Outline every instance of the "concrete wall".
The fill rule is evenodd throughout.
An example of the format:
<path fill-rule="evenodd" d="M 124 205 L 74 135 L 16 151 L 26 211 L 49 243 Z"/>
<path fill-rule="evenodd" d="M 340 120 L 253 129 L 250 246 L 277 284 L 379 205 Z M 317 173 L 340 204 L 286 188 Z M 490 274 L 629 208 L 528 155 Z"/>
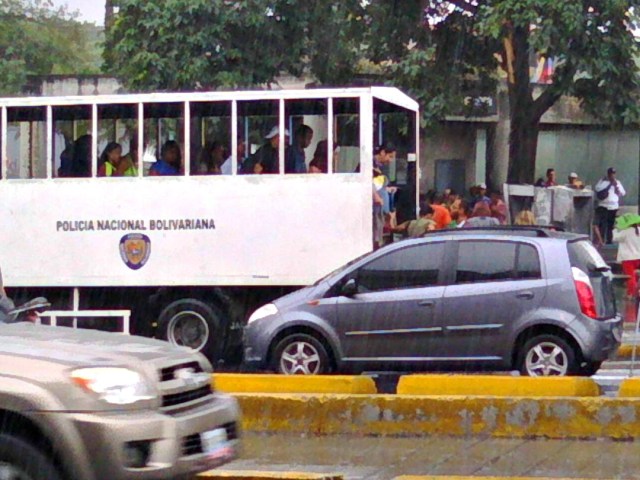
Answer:
<path fill-rule="evenodd" d="M 573 128 L 557 128 L 553 130 L 540 131 L 536 164 L 536 178 L 544 176 L 547 168 L 555 168 L 559 181 L 564 182 L 570 172 L 575 171 L 586 184 L 594 185 L 599 179 L 604 176 L 608 167 L 613 166 L 617 169 L 619 178 L 628 193 L 623 203 L 627 205 L 638 205 L 639 164 L 640 152 L 640 131 L 617 131 L 597 129 Z"/>
<path fill-rule="evenodd" d="M 476 182 L 476 163 L 477 133 L 478 127 L 472 124 L 456 123 L 446 123 L 433 134 L 422 136 L 421 141 L 421 162 L 422 174 L 420 186 L 422 193 L 435 187 L 436 163 L 439 160 L 455 160 L 465 162 L 465 185 L 468 186 Z"/>
<path fill-rule="evenodd" d="M 123 88 L 117 79 L 108 76 L 96 75 L 67 76 L 59 75 L 52 75 L 50 76 L 37 76 L 31 78 L 26 93 L 31 95 L 48 96 L 98 95 L 99 94 L 106 95 L 122 93 L 124 92 Z"/>

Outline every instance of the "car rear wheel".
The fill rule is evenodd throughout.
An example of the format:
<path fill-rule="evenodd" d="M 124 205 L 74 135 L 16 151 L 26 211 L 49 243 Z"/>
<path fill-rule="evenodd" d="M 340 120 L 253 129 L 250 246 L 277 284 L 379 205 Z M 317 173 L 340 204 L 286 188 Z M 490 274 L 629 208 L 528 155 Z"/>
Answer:
<path fill-rule="evenodd" d="M 175 345 L 189 347 L 196 351 L 204 354 L 212 363 L 220 358 L 222 346 L 221 329 L 221 315 L 215 307 L 196 299 L 181 299 L 170 304 L 159 314 L 158 327 L 162 338 Z"/>
<path fill-rule="evenodd" d="M 534 337 L 525 342 L 519 354 L 518 368 L 523 375 L 532 376 L 561 376 L 574 375 L 579 372 L 579 366 L 576 359 L 576 353 L 572 347 L 563 339 L 554 335 L 546 334 Z"/>
<path fill-rule="evenodd" d="M 0 434 L 0 478 L 10 480 L 60 480 L 60 476 L 53 462 L 37 449 L 25 441 L 9 434 Z"/>
<path fill-rule="evenodd" d="M 330 369 L 330 363 L 329 356 L 326 349 L 320 341 L 311 335 L 305 334 L 294 334 L 286 337 L 279 342 L 274 350 L 274 354 L 272 358 L 272 368 L 279 373 L 287 375 L 311 375 L 328 373 Z"/>

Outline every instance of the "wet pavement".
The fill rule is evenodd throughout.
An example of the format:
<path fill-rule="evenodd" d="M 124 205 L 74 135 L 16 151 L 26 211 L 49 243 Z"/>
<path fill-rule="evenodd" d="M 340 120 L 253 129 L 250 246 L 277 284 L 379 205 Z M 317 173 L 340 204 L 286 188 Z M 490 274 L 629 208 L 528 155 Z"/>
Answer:
<path fill-rule="evenodd" d="M 326 437 L 308 437 L 296 435 L 263 435 L 247 434 L 244 439 L 244 453 L 242 459 L 225 466 L 224 470 L 301 471 L 315 473 L 340 473 L 350 480 L 388 480 L 400 475 L 454 475 L 582 478 L 605 479 L 640 479 L 639 442 L 500 439 L 432 437 L 428 438 Z"/>

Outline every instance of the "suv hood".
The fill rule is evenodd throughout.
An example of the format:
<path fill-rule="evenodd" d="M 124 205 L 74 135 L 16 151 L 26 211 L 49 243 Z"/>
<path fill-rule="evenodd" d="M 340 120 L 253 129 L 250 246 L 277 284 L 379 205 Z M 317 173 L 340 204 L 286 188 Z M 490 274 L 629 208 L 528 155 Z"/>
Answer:
<path fill-rule="evenodd" d="M 140 337 L 90 330 L 45 326 L 25 322 L 12 324 L 0 324 L 0 354 L 7 354 L 72 366 L 90 365 L 94 366 L 119 364 L 123 365 L 160 360 L 183 359 L 194 354 L 192 350 L 185 347 L 176 347 L 166 342 Z"/>

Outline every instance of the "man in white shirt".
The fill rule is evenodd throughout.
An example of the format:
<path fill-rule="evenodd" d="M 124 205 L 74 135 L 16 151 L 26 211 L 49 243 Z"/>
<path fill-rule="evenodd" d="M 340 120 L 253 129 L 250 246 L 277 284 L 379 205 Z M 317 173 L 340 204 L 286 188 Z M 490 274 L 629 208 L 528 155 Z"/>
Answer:
<path fill-rule="evenodd" d="M 595 190 L 598 200 L 598 206 L 596 210 L 598 221 L 598 226 L 603 240 L 608 244 L 612 244 L 612 236 L 617 212 L 620 205 L 620 199 L 627 194 L 622 184 L 616 178 L 616 172 L 615 168 L 611 167 L 607 171 L 607 176 L 599 181 L 595 186 Z"/>

